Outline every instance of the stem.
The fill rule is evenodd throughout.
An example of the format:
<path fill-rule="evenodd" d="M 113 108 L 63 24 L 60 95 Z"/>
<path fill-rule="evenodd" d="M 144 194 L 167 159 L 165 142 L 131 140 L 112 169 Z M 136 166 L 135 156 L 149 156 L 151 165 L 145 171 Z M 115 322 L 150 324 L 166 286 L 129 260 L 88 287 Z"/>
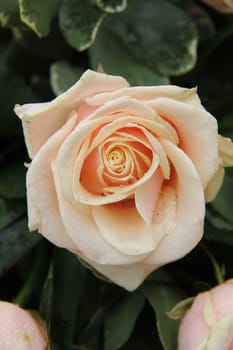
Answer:
<path fill-rule="evenodd" d="M 35 255 L 34 262 L 31 269 L 29 274 L 25 282 L 16 297 L 14 301 L 14 302 L 22 307 L 26 307 L 35 289 L 36 284 L 37 286 L 38 279 L 43 271 L 45 267 L 45 263 L 47 266 L 47 260 L 46 258 L 47 254 L 47 250 L 45 246 L 45 242 L 41 241 L 43 242 L 40 242 L 36 250 Z"/>

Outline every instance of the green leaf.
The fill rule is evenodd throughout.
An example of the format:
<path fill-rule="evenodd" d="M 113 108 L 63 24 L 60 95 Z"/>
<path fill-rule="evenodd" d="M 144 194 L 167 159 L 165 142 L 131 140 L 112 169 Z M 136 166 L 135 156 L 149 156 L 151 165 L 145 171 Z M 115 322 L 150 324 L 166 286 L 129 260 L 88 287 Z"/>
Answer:
<path fill-rule="evenodd" d="M 22 219 L 17 221 L 13 224 L 0 232 L 0 277 L 4 273 L 11 267 L 32 248 L 39 240 L 41 236 L 36 233 L 29 233 L 27 227 L 26 219 Z"/>
<path fill-rule="evenodd" d="M 25 180 L 26 170 L 24 166 L 22 161 L 20 162 L 16 162 L 8 164 L 0 170 L 0 179 L 1 177 L 0 186 L 0 196 L 8 199 L 21 198 L 25 197 L 26 194 L 25 189 Z"/>
<path fill-rule="evenodd" d="M 75 335 L 77 311 L 83 286 L 82 282 L 83 280 L 83 269 L 77 260 L 76 256 L 63 249 L 56 248 L 53 264 L 53 279 L 52 314 L 50 334 L 52 342 L 54 345 L 53 349 L 71 349 L 72 347 Z"/>
<path fill-rule="evenodd" d="M 95 70 L 100 62 L 101 63 L 105 72 L 111 74 L 120 75 L 127 79 L 131 85 L 158 85 L 170 83 L 167 77 L 160 74 L 160 73 L 153 71 L 143 63 L 139 61 L 132 55 L 130 53 L 120 38 L 111 31 L 111 22 L 105 21 L 101 27 L 98 34 L 96 39 L 89 51 L 92 66 Z"/>
<path fill-rule="evenodd" d="M 49 32 L 51 22 L 57 11 L 60 0 L 19 0 L 20 12 L 20 16 L 22 21 L 29 27 L 40 37 L 46 36 Z"/>
<path fill-rule="evenodd" d="M 19 25 L 20 21 L 19 14 L 19 8 L 18 1 L 16 0 L 1 0 L 0 5 L 0 26 L 3 27 L 10 27 L 14 25 Z"/>
<path fill-rule="evenodd" d="M 92 0 L 63 0 L 60 8 L 59 15 L 59 21 L 62 33 L 69 44 L 74 48 L 80 51 L 84 50 L 91 46 L 96 36 L 99 27 L 105 15 L 100 9 L 93 5 Z"/>
<path fill-rule="evenodd" d="M 0 133 L 1 137 L 6 137 L 11 136 L 22 135 L 22 130 L 20 121 L 16 116 L 13 111 L 14 106 L 16 103 L 21 104 L 28 102 L 35 102 L 35 98 L 32 92 L 22 79 L 21 77 L 14 74 L 4 65 L 0 63 L 0 89 L 1 93 L 0 106 L 0 112 L 1 110 L 0 118 L 1 126 Z"/>
<path fill-rule="evenodd" d="M 173 305 L 172 309 L 167 312 L 168 317 L 174 320 L 181 319 L 184 315 L 188 309 L 192 305 L 194 298 L 195 297 L 189 297 L 191 298 L 187 298 L 179 302 L 174 306 Z"/>
<path fill-rule="evenodd" d="M 24 214 L 26 213 L 26 205 L 25 200 L 20 200 L 22 199 L 16 200 L 7 200 L 0 198 L 0 230 L 1 230 Z"/>
<path fill-rule="evenodd" d="M 73 67 L 66 62 L 64 61 L 60 61 L 52 64 L 50 68 L 50 80 L 51 84 L 54 94 L 58 96 L 64 92 L 69 88 L 76 82 L 77 82 L 84 71 L 85 70 L 79 67 Z"/>
<path fill-rule="evenodd" d="M 185 298 L 184 294 L 172 281 L 169 281 L 166 276 L 164 281 L 159 282 L 159 280 L 147 282 L 142 286 L 142 290 L 155 312 L 157 321 L 157 326 L 160 339 L 163 345 L 165 350 L 172 350 L 177 349 L 177 337 L 179 322 L 169 319 L 167 312 L 178 302 Z M 161 270 L 158 274 L 161 275 Z M 166 279 L 168 280 L 166 283 Z"/>
<path fill-rule="evenodd" d="M 131 0 L 128 5 L 127 10 L 120 14 L 116 15 L 112 18 L 112 29 L 116 35 L 120 37 L 133 56 L 156 72 L 160 72 L 163 75 L 177 75 L 182 74 L 190 70 L 194 67 L 196 60 L 196 50 L 198 37 L 196 28 L 193 22 L 182 10 L 170 3 L 164 0 L 147 0 L 146 2 Z"/>
<path fill-rule="evenodd" d="M 100 8 L 107 13 L 113 13 L 120 12 L 125 10 L 127 6 L 127 0 L 96 0 L 96 5 Z"/>
<path fill-rule="evenodd" d="M 120 348 L 127 340 L 130 336 L 132 332 L 138 317 L 144 306 L 145 298 L 138 292 L 128 294 L 122 299 L 118 303 L 114 303 L 114 305 L 109 309 L 105 320 L 104 329 L 104 350 L 116 350 Z"/>
<path fill-rule="evenodd" d="M 18 27 L 13 27 L 13 33 L 15 41 L 14 45 L 19 48 L 18 49 L 20 57 L 17 59 L 20 60 L 21 66 L 24 66 L 26 71 L 28 73 L 32 71 L 32 74 L 38 73 L 47 74 L 47 67 L 48 61 L 55 60 L 61 60 L 67 57 L 70 57 L 72 50 L 68 44 L 65 41 L 57 25 L 53 25 L 50 32 L 46 37 L 39 38 L 27 27 L 22 28 Z M 29 70 L 26 70 L 27 66 Z"/>

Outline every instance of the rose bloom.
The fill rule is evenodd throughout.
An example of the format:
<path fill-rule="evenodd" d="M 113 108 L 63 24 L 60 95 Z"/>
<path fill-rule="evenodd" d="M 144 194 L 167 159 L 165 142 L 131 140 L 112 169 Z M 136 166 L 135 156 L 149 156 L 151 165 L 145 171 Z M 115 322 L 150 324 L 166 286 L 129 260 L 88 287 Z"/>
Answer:
<path fill-rule="evenodd" d="M 233 0 L 202 0 L 203 2 L 212 7 L 218 11 L 224 13 L 233 13 Z"/>
<path fill-rule="evenodd" d="M 218 286 L 207 292 L 201 293 L 196 297 L 190 309 L 186 313 L 181 323 L 178 339 L 178 350 L 233 350 L 233 278 L 223 284 Z"/>
<path fill-rule="evenodd" d="M 46 333 L 42 325 L 37 322 L 30 314 L 18 306 L 11 303 L 7 302 L 0 301 L 0 349 L 5 350 L 49 350 L 48 338 Z"/>
<path fill-rule="evenodd" d="M 135 289 L 150 272 L 162 265 L 180 258 L 189 252 L 202 237 L 205 208 L 204 190 L 208 201 L 213 198 L 221 185 L 224 172 L 220 162 L 216 119 L 206 111 L 201 104 L 195 89 L 188 89 L 175 86 L 132 87 L 121 77 L 103 74 L 88 70 L 74 86 L 51 102 L 16 106 L 14 111 L 22 119 L 26 143 L 32 161 L 27 172 L 27 190 L 29 225 L 30 230 L 38 230 L 49 240 L 60 247 L 64 247 L 76 254 L 106 277 L 129 290 Z M 228 153 L 229 139 L 221 138 L 224 145 L 223 153 Z"/>

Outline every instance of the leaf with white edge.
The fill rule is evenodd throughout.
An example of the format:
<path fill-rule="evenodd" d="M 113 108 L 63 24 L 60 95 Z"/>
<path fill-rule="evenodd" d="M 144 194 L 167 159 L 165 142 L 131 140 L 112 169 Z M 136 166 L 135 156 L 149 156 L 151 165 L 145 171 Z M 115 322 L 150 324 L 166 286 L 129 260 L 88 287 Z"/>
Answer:
<path fill-rule="evenodd" d="M 96 0 L 96 5 L 100 8 L 107 13 L 112 13 L 121 12 L 125 10 L 127 6 L 127 0 Z"/>
<path fill-rule="evenodd" d="M 189 297 L 191 298 L 187 298 L 179 302 L 175 305 L 172 308 L 172 309 L 167 312 L 168 317 L 173 320 L 178 320 L 182 318 L 185 314 L 186 312 L 191 306 L 194 300 L 194 297 Z"/>
<path fill-rule="evenodd" d="M 93 4 L 91 0 L 63 0 L 60 7 L 59 16 L 59 22 L 61 30 L 65 38 L 70 45 L 74 48 L 79 51 L 83 51 L 91 46 L 94 41 L 99 27 L 101 23 L 105 16 L 105 13 Z"/>
<path fill-rule="evenodd" d="M 63 61 L 59 61 L 54 63 L 53 63 L 50 68 L 50 81 L 53 91 L 54 92 L 56 96 L 60 95 L 73 85 L 80 78 L 84 71 L 85 70 L 79 67 L 74 67 L 68 64 L 67 62 Z"/>
<path fill-rule="evenodd" d="M 22 21 L 29 27 L 40 37 L 46 36 L 49 33 L 51 21 L 56 14 L 59 4 L 60 0 L 19 0 L 20 12 L 20 17 Z"/>
<path fill-rule="evenodd" d="M 116 35 L 120 37 L 132 55 L 153 70 L 157 71 L 164 75 L 179 75 L 190 71 L 194 66 L 196 62 L 196 52 L 198 37 L 197 31 L 194 23 L 191 18 L 186 15 L 184 11 L 165 0 L 147 0 L 146 2 L 129 0 L 127 8 L 124 12 L 113 16 L 112 21 L 112 29 Z"/>
<path fill-rule="evenodd" d="M 185 296 L 183 292 L 172 283 L 155 281 L 156 282 L 147 282 L 142 286 L 142 290 L 155 312 L 156 316 L 158 333 L 165 350 L 172 350 L 177 349 L 177 337 L 179 325 L 179 321 L 169 319 L 167 312 L 178 302 L 182 300 Z"/>
<path fill-rule="evenodd" d="M 130 336 L 133 330 L 138 317 L 143 308 L 145 301 L 145 299 L 143 295 L 136 292 L 125 295 L 123 298 L 113 305 L 109 309 L 105 319 L 104 330 L 104 350 L 117 350 L 121 348 Z"/>
<path fill-rule="evenodd" d="M 0 5 L 0 27 L 10 27 L 14 25 L 19 25 L 20 23 L 19 10 L 18 1 L 16 0 L 1 0 Z"/>
<path fill-rule="evenodd" d="M 90 58 L 93 69 L 96 69 L 100 62 L 103 68 L 106 73 L 119 75 L 124 76 L 131 85 L 157 85 L 168 84 L 169 80 L 167 76 L 162 75 L 158 72 L 152 70 L 144 64 L 136 59 L 133 55 L 131 55 L 127 48 L 123 43 L 121 39 L 114 34 L 111 30 L 111 24 L 110 20 L 106 19 L 102 25 L 97 36 L 95 41 L 89 51 Z"/>

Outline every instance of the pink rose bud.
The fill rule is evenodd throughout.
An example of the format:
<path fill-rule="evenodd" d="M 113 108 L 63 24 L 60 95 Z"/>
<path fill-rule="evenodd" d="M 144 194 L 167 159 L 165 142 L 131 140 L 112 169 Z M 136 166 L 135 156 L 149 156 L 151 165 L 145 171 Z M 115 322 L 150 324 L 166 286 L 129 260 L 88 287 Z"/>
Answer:
<path fill-rule="evenodd" d="M 190 309 L 186 313 L 181 323 L 178 339 L 178 350 L 233 350 L 233 278 L 223 284 L 218 286 L 207 292 L 201 293 L 196 297 Z"/>
<path fill-rule="evenodd" d="M 14 304 L 7 302 L 0 301 L 0 350 L 49 350 L 49 344 L 47 335 L 43 327 L 33 318 L 29 312 L 27 312 L 18 306 Z"/>
<path fill-rule="evenodd" d="M 216 119 L 203 108 L 195 88 L 189 89 L 176 86 L 153 86 L 130 87 L 127 81 L 121 77 L 97 73 L 88 69 L 82 76 L 79 81 L 67 91 L 50 102 L 15 106 L 15 112 L 22 120 L 27 148 L 32 161 L 27 172 L 27 191 L 29 226 L 30 230 L 38 230 L 49 240 L 58 246 L 66 248 L 78 255 L 96 270 L 119 285 L 131 290 L 136 289 L 149 273 L 159 267 L 182 257 L 193 249 L 202 237 L 205 212 L 205 202 L 213 199 L 222 184 L 224 173 L 224 165 L 233 165 L 233 149 L 231 141 L 224 138 L 219 142 Z"/>
<path fill-rule="evenodd" d="M 216 10 L 223 13 L 233 13 L 233 0 L 202 0 L 202 1 Z"/>

